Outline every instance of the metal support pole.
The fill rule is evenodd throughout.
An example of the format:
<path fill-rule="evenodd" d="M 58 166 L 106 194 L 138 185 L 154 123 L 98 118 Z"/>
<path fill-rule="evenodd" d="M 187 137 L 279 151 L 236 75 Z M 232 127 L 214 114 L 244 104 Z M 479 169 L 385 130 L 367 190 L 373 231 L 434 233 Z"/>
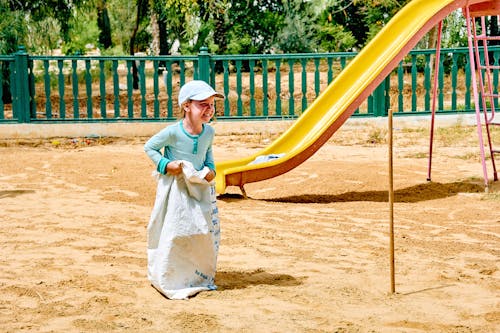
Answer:
<path fill-rule="evenodd" d="M 438 36 L 436 44 L 436 50 L 434 72 L 433 89 L 431 122 L 430 135 L 429 155 L 428 160 L 428 172 L 427 181 L 431 181 L 431 169 L 432 163 L 433 143 L 435 120 L 436 105 L 438 84 L 440 61 L 441 40 L 442 34 L 442 21 L 440 21 L 438 27 Z"/>
<path fill-rule="evenodd" d="M 390 242 L 389 246 L 390 254 L 390 263 L 391 285 L 391 293 L 395 293 L 395 271 L 394 248 L 394 208 L 393 210 L 394 202 L 393 177 L 393 113 L 391 107 L 388 111 L 388 134 L 389 138 L 388 142 L 389 152 L 389 213 L 389 228 Z"/>
<path fill-rule="evenodd" d="M 489 180 L 486 167 L 483 137 L 480 105 L 477 79 L 476 75 L 481 75 L 480 62 L 476 63 L 474 49 L 479 55 L 477 40 L 475 37 L 475 26 L 474 19 L 471 17 L 469 5 L 465 7 L 466 15 L 466 23 L 468 35 L 469 60 L 475 107 L 476 115 L 476 124 L 479 141 L 480 151 L 483 171 L 484 179 L 485 191 L 489 192 Z"/>

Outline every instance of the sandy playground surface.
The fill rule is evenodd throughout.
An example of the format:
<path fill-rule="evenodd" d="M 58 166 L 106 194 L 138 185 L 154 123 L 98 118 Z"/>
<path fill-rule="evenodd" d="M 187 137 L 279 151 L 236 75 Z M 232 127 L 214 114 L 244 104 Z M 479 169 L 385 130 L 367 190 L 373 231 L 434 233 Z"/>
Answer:
<path fill-rule="evenodd" d="M 0 150 L 0 193 L 1 215 L 0 242 L 0 332 L 421 332 L 500 332 L 500 185 L 495 183 L 485 194 L 475 127 L 455 127 L 438 131 L 434 148 L 432 182 L 427 182 L 428 131 L 424 123 L 420 129 L 396 128 L 394 154 L 396 294 L 390 294 L 388 174 L 386 131 L 368 127 L 344 127 L 308 161 L 285 175 L 245 186 L 250 198 L 242 199 L 238 188 L 228 188 L 228 193 L 218 198 L 222 236 L 216 280 L 218 291 L 201 293 L 187 301 L 169 301 L 151 287 L 146 277 L 146 228 L 155 193 L 155 180 L 150 176 L 153 167 L 141 148 L 147 138 L 119 139 L 94 139 L 2 140 Z M 246 155 L 265 146 L 273 137 L 262 135 L 218 135 L 214 147 L 217 161 Z"/>

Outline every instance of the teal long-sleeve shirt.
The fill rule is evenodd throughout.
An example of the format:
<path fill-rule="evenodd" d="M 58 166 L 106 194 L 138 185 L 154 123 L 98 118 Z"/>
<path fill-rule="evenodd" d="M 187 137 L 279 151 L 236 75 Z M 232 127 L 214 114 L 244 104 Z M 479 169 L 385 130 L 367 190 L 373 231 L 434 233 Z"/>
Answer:
<path fill-rule="evenodd" d="M 182 120 L 165 128 L 156 134 L 147 141 L 144 146 L 144 150 L 156 166 L 158 172 L 165 175 L 165 169 L 167 164 L 172 161 L 179 160 L 185 160 L 191 162 L 196 170 L 201 170 L 205 165 L 215 172 L 215 166 L 212 149 L 212 145 L 215 131 L 211 125 L 203 124 L 202 132 L 198 135 L 191 135 L 182 127 Z"/>

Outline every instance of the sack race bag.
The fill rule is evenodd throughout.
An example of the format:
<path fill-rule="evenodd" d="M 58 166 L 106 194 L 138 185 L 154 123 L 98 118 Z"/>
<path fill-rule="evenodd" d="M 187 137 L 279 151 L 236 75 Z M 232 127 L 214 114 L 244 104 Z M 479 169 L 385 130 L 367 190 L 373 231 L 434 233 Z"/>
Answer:
<path fill-rule="evenodd" d="M 147 229 L 148 241 L 148 278 L 153 286 L 169 299 L 185 299 L 201 291 L 217 289 L 214 283 L 220 236 L 219 220 L 216 202 L 215 182 L 208 183 L 204 178 L 209 171 L 206 167 L 200 171 L 196 171 L 190 162 L 182 161 L 183 173 L 177 176 L 157 174 L 158 178 L 158 184 L 155 202 Z"/>

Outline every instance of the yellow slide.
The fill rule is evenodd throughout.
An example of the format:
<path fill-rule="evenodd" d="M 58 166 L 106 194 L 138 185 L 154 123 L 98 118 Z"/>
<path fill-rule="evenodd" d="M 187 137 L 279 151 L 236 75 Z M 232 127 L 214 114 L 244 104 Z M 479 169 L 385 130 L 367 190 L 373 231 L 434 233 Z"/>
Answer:
<path fill-rule="evenodd" d="M 243 184 L 269 179 L 284 173 L 296 167 L 315 153 L 352 114 L 360 105 L 398 64 L 404 57 L 428 31 L 450 13 L 467 5 L 479 3 L 493 3 L 499 1 L 469 0 L 413 0 L 398 12 L 377 35 L 350 63 L 294 123 L 291 127 L 272 143 L 257 153 L 246 158 L 221 162 L 216 165 L 216 191 L 220 194 L 224 193 L 227 186 L 238 186 L 244 191 Z M 259 156 L 268 156 L 276 155 L 281 157 L 258 163 L 249 164 Z"/>

